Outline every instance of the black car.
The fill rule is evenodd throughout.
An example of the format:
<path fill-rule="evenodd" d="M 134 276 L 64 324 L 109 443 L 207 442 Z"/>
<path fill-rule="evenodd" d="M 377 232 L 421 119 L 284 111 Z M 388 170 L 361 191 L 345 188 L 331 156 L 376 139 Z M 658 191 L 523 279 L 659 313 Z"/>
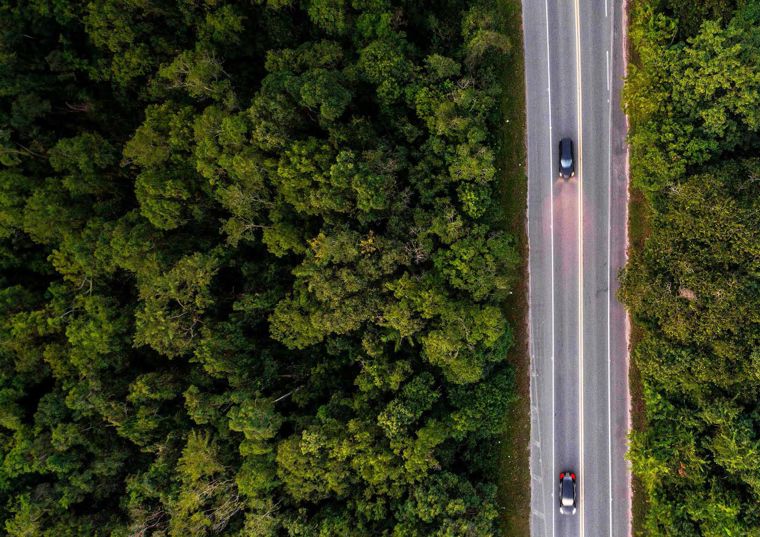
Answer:
<path fill-rule="evenodd" d="M 574 473 L 568 472 L 564 472 L 559 474 L 559 495 L 560 513 L 564 515 L 574 515 L 576 512 L 576 477 Z"/>
<path fill-rule="evenodd" d="M 571 138 L 562 138 L 559 143 L 559 166 L 560 176 L 565 179 L 572 177 L 575 173 L 574 166 L 573 143 Z"/>

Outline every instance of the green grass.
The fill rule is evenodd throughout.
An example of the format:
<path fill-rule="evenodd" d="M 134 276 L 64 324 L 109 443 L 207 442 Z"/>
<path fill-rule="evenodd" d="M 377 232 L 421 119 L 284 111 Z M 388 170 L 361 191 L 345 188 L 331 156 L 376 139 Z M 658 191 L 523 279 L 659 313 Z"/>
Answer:
<path fill-rule="evenodd" d="M 517 238 L 522 257 L 522 263 L 516 288 L 510 298 L 504 305 L 508 320 L 515 332 L 515 345 L 509 353 L 508 360 L 515 368 L 518 399 L 511 406 L 505 418 L 507 426 L 500 445 L 499 499 L 502 514 L 501 521 L 502 534 L 506 537 L 528 537 L 530 516 L 530 486 L 529 453 L 530 431 L 529 362 L 527 323 L 528 299 L 528 276 L 527 271 L 528 249 L 525 225 L 527 194 L 525 131 L 525 100 L 521 5 L 520 0 L 497 0 L 502 24 L 502 31 L 512 39 L 512 49 L 505 59 L 502 71 L 503 94 L 501 106 L 503 124 L 499 136 L 498 162 L 501 173 L 501 206 L 508 231 Z"/>
<path fill-rule="evenodd" d="M 641 191 L 631 187 L 630 193 L 628 229 L 630 241 L 630 255 L 643 249 L 644 243 L 651 230 L 651 209 L 645 197 Z M 632 428 L 637 431 L 643 430 L 646 426 L 646 420 L 643 393 L 643 386 L 640 372 L 632 355 L 629 371 L 629 386 L 631 401 L 631 410 Z M 632 527 L 634 536 L 644 536 L 643 524 L 648 508 L 648 501 L 639 479 L 634 476 L 632 482 L 633 491 L 632 504 Z M 643 336 L 643 330 L 632 322 L 630 343 L 632 352 L 641 340 Z"/>
<path fill-rule="evenodd" d="M 642 192 L 634 187 L 630 187 L 628 230 L 630 242 L 630 253 L 639 252 L 643 249 L 644 243 L 650 232 L 651 228 L 651 209 L 649 204 Z"/>

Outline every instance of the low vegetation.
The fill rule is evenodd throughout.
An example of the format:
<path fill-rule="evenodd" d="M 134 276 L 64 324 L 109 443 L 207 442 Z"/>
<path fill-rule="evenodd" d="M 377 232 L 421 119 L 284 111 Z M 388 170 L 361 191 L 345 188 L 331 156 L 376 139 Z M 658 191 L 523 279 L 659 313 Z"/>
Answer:
<path fill-rule="evenodd" d="M 634 186 L 645 192 L 650 211 L 650 235 L 642 247 L 635 249 L 623 276 L 621 294 L 642 334 L 633 354 L 642 378 L 646 427 L 633 433 L 631 451 L 634 470 L 649 500 L 642 533 L 655 536 L 760 536 L 760 480 L 756 471 L 760 464 L 760 260 L 760 160 L 756 159 L 760 148 L 760 2 L 720 0 L 699 3 L 667 0 L 638 2 L 632 14 L 631 35 L 637 59 L 626 82 L 625 103 L 631 122 L 631 166 Z"/>

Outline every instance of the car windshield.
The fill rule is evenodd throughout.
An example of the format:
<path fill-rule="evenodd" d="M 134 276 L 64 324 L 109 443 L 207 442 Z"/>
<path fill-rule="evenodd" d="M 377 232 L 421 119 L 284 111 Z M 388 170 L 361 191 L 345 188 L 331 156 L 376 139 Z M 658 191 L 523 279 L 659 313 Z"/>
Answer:
<path fill-rule="evenodd" d="M 561 159 L 561 163 L 563 167 L 567 167 L 571 166 L 572 162 L 573 161 L 569 158 L 566 157 Z"/>

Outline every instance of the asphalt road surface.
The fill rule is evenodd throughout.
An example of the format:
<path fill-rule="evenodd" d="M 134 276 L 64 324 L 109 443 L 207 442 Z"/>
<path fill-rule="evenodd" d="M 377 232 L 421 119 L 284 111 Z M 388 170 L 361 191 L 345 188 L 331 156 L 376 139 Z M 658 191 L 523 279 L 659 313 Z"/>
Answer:
<path fill-rule="evenodd" d="M 531 415 L 531 533 L 533 537 L 598 536 L 623 537 L 630 535 L 630 472 L 625 457 L 629 417 L 627 330 L 625 312 L 616 298 L 618 272 L 625 262 L 627 203 L 627 181 L 625 171 L 625 120 L 619 103 L 623 72 L 623 0 L 523 0 L 528 132 L 528 217 L 530 289 Z M 577 474 L 578 511 L 575 516 L 559 515 L 558 495 L 559 473 L 565 471 Z M 574 139 L 576 176 L 566 181 L 558 177 L 558 141 L 565 136 Z"/>

